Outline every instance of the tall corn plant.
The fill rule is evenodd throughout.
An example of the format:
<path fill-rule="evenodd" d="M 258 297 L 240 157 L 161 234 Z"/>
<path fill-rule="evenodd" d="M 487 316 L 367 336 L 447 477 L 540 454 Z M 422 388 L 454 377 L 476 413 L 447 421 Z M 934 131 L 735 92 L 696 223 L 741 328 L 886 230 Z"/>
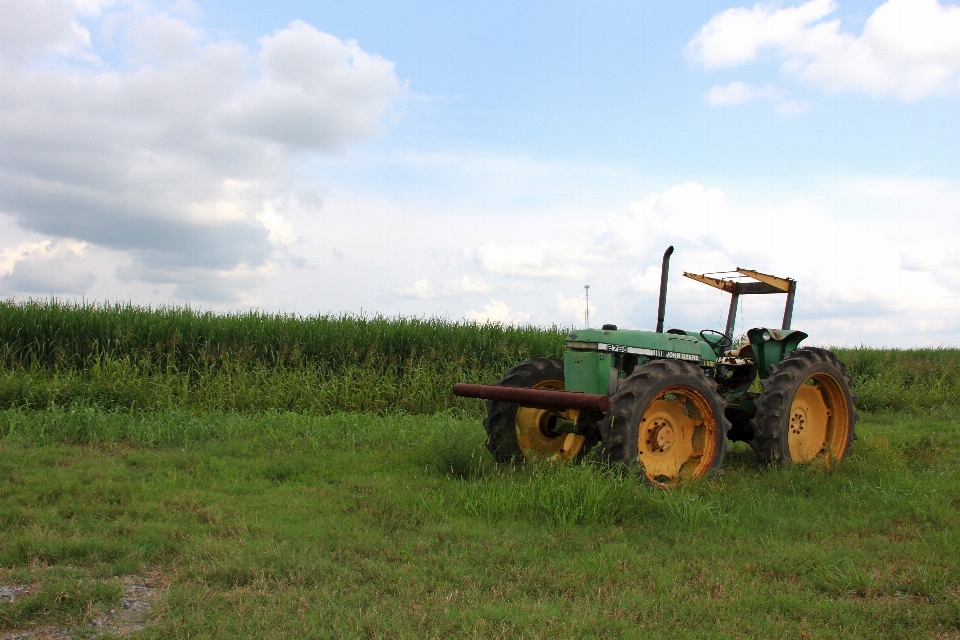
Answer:
<path fill-rule="evenodd" d="M 195 311 L 188 307 L 148 307 L 62 303 L 50 301 L 0 302 L 0 407 L 21 406 L 32 407 L 92 402 L 105 407 L 160 409 L 168 407 L 251 411 L 274 409 L 327 413 L 344 411 L 425 413 L 451 409 L 480 412 L 482 403 L 454 398 L 449 389 L 455 381 L 494 382 L 511 366 L 530 357 L 561 354 L 564 332 L 559 328 L 516 327 L 439 319 L 277 314 L 254 311 L 226 314 Z"/>

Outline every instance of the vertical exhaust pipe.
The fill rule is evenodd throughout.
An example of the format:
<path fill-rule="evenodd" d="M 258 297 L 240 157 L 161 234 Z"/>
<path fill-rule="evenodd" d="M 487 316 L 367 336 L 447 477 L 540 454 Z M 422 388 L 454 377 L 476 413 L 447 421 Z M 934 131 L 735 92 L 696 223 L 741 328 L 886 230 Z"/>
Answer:
<path fill-rule="evenodd" d="M 670 256 L 671 256 L 674 250 L 674 246 L 669 246 L 663 255 L 662 264 L 660 290 L 657 323 L 656 332 L 663 333 L 663 328 L 665 311 Z"/>

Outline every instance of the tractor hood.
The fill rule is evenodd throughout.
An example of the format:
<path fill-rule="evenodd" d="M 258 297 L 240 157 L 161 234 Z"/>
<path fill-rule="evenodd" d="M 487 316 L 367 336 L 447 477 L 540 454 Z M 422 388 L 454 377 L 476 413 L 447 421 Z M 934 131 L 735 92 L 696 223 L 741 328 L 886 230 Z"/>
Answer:
<path fill-rule="evenodd" d="M 708 343 L 698 337 L 679 333 L 661 333 L 639 330 L 607 330 L 586 329 L 573 331 L 566 337 L 566 348 L 576 351 L 593 351 L 640 355 L 661 358 L 675 358 L 710 367 L 715 363 L 716 355 Z"/>

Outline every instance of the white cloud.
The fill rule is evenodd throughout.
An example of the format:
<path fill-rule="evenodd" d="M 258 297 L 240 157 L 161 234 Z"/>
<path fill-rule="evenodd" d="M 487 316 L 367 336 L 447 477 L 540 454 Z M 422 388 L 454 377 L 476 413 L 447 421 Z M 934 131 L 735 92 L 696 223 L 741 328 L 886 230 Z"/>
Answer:
<path fill-rule="evenodd" d="M 393 293 L 401 297 L 423 300 L 431 300 L 441 298 L 458 298 L 473 295 L 489 293 L 492 288 L 483 281 L 465 274 L 459 279 L 445 281 L 439 289 L 426 277 L 415 281 L 411 287 L 395 289 Z"/>
<path fill-rule="evenodd" d="M 633 202 L 625 212 L 619 212 L 609 215 L 598 231 L 599 247 L 586 249 L 607 256 L 622 258 L 653 255 L 663 251 L 666 246 L 661 247 L 664 238 L 689 238 L 700 237 L 705 230 L 712 229 L 716 220 L 730 220 L 734 214 L 723 192 L 716 188 L 705 188 L 694 181 L 672 186 L 659 193 L 650 194 L 640 201 Z"/>
<path fill-rule="evenodd" d="M 602 307 L 604 314 L 616 309 L 622 295 L 625 305 L 634 306 L 638 299 L 639 274 L 646 268 L 648 279 L 657 283 L 643 293 L 656 292 L 659 284 L 659 257 L 668 244 L 677 243 L 697 250 L 687 252 L 683 259 L 689 264 L 695 257 L 697 266 L 705 264 L 704 271 L 729 261 L 728 254 L 716 246 L 720 235 L 716 233 L 718 222 L 736 219 L 739 214 L 727 201 L 722 191 L 690 182 L 672 186 L 605 217 L 593 228 L 578 233 L 575 243 L 567 237 L 563 229 L 582 228 L 583 214 L 578 211 L 552 212 L 549 226 L 531 224 L 542 241 L 538 244 L 505 245 L 498 242 L 484 242 L 475 251 L 478 267 L 486 273 L 495 274 L 505 279 L 505 288 L 522 296 L 537 294 L 546 321 L 579 326 L 583 323 L 584 300 L 581 293 L 583 284 L 592 284 L 591 316 L 598 325 L 612 318 L 601 319 L 598 309 Z M 544 298 L 542 282 L 546 278 L 566 285 L 565 292 L 555 292 L 552 300 Z M 512 228 L 512 236 L 532 235 L 521 227 Z"/>
<path fill-rule="evenodd" d="M 946 253 L 935 250 L 932 254 L 929 247 L 916 247 L 899 254 L 902 268 L 909 271 L 928 272 L 960 271 L 960 259 L 955 252 Z"/>
<path fill-rule="evenodd" d="M 562 292 L 555 292 L 557 317 L 561 326 L 578 327 L 582 327 L 585 319 L 586 301 L 586 297 L 583 295 L 572 297 L 565 297 Z M 599 308 L 592 303 L 590 304 L 590 315 L 593 319 L 601 317 Z M 598 326 L 596 322 L 591 321 L 591 326 Z"/>
<path fill-rule="evenodd" d="M 413 298 L 421 300 L 427 300 L 434 299 L 438 296 L 435 288 L 428 278 L 422 278 L 414 282 L 412 286 L 398 289 L 395 293 L 403 297 Z"/>
<path fill-rule="evenodd" d="M 263 210 L 255 217 L 269 233 L 269 240 L 273 245 L 280 246 L 287 246 L 292 244 L 296 240 L 296 236 L 290 223 L 283 218 L 275 209 L 273 203 L 267 202 L 263 204 Z"/>
<path fill-rule="evenodd" d="M 488 293 L 490 290 L 490 286 L 481 280 L 472 278 L 468 275 L 464 275 L 460 280 L 447 281 L 444 286 L 444 290 L 447 296 L 454 297 L 476 294 Z"/>
<path fill-rule="evenodd" d="M 837 11 L 837 3 L 832 0 L 811 0 L 798 6 L 779 8 L 773 5 L 758 4 L 751 8 L 731 8 L 713 16 L 687 46 L 687 56 L 709 69 L 736 66 L 755 61 L 767 53 L 781 61 L 781 70 L 809 85 L 831 92 L 853 91 L 876 95 L 893 95 L 905 100 L 915 100 L 939 93 L 960 91 L 960 7 L 940 4 L 937 0 L 890 0 L 876 9 L 867 20 L 861 36 L 842 31 L 840 19 L 827 19 Z"/>
<path fill-rule="evenodd" d="M 497 323 L 506 325 L 513 324 L 523 324 L 528 322 L 532 316 L 532 312 L 513 311 L 505 302 L 497 299 L 491 299 L 491 302 L 483 306 L 482 310 L 478 311 L 471 309 L 465 315 L 467 319 L 482 323 Z"/>
<path fill-rule="evenodd" d="M 570 251 L 566 268 L 577 268 L 578 280 L 555 278 L 562 287 L 543 287 L 543 272 L 551 266 L 537 248 L 564 245 L 565 231 L 583 221 L 580 210 L 552 211 L 548 228 L 533 221 L 511 228 L 513 236 L 528 236 L 535 229 L 539 245 L 497 246 L 496 256 L 520 254 L 530 261 L 506 260 L 490 292 L 507 307 L 514 305 L 538 309 L 537 321 L 580 326 L 583 320 L 582 284 L 591 283 L 591 324 L 612 322 L 624 327 L 653 328 L 660 278 L 660 260 L 665 247 L 674 244 L 666 324 L 690 329 L 723 328 L 729 296 L 681 276 L 683 271 L 701 273 L 745 267 L 798 279 L 799 288 L 794 326 L 809 332 L 813 342 L 823 344 L 938 344 L 960 336 L 960 267 L 952 244 L 960 234 L 960 218 L 943 217 L 942 211 L 960 211 L 960 188 L 951 182 L 924 180 L 845 180 L 823 186 L 821 192 L 831 194 L 823 203 L 814 196 L 727 195 L 721 190 L 689 181 L 649 195 L 619 212 L 605 216 L 594 230 L 579 234 L 577 252 Z M 783 311 L 784 296 L 751 296 L 743 300 L 737 331 L 757 325 L 779 326 Z M 490 242 L 478 239 L 477 256 L 490 252 Z M 492 304 L 486 315 L 495 315 Z"/>
<path fill-rule="evenodd" d="M 836 3 L 832 0 L 812 0 L 799 6 L 780 9 L 773 5 L 756 4 L 752 10 L 743 7 L 728 9 L 712 17 L 687 46 L 687 55 L 708 68 L 735 66 L 756 60 L 760 51 L 802 40 L 813 26 L 836 10 Z"/>
<path fill-rule="evenodd" d="M 760 87 L 741 81 L 736 81 L 724 86 L 719 85 L 712 88 L 707 95 L 708 103 L 712 106 L 726 106 L 742 104 L 758 100 L 766 100 L 772 102 L 776 111 L 784 115 L 791 115 L 806 112 L 810 107 L 809 101 L 792 99 L 788 90 L 769 85 Z"/>
<path fill-rule="evenodd" d="M 46 241 L 35 243 L 25 242 L 13 247 L 0 249 L 0 291 L 9 294 L 32 294 L 41 296 L 52 294 L 82 294 L 93 282 L 96 276 L 85 267 L 84 260 L 87 248 L 83 243 L 67 242 L 56 243 Z"/>
<path fill-rule="evenodd" d="M 64 56 L 71 56 L 93 61 L 98 59 L 90 51 L 91 33 L 76 21 L 77 15 L 95 15 L 112 2 L 103 0 L 3 0 L 0 4 L 0 55 L 5 60 L 22 61 L 38 56 L 52 53 Z"/>
<path fill-rule="evenodd" d="M 583 279 L 546 279 L 532 276 L 477 273 L 474 261 L 442 262 L 436 256 L 477 254 L 469 249 L 511 238 L 529 238 L 546 246 L 571 242 L 569 229 L 584 229 L 585 210 L 577 206 L 551 206 L 543 214 L 511 212 L 476 225 L 451 225 L 449 208 L 390 202 L 369 194 L 328 194 L 320 210 L 274 204 L 297 238 L 294 247 L 309 260 L 308 270 L 273 260 L 261 266 L 247 264 L 216 272 L 175 266 L 177 286 L 163 270 L 144 274 L 158 292 L 147 296 L 148 287 L 119 284 L 107 289 L 112 271 L 86 265 L 102 258 L 94 246 L 80 268 L 96 273 L 96 296 L 150 303 L 166 300 L 220 301 L 217 308 L 226 310 L 245 305 L 303 313 L 361 311 L 392 314 L 460 317 L 581 326 L 583 284 L 590 283 L 591 324 L 615 323 L 624 328 L 654 328 L 661 256 L 667 245 L 674 244 L 666 326 L 692 329 L 723 328 L 729 296 L 681 277 L 683 271 L 701 272 L 746 267 L 794 278 L 800 281 L 794 325 L 810 333 L 810 343 L 895 345 L 899 346 L 953 344 L 960 340 L 960 282 L 951 244 L 960 234 L 960 202 L 960 185 L 946 180 L 840 179 L 826 183 L 810 183 L 802 195 L 770 191 L 731 191 L 688 182 L 654 192 L 610 214 L 598 209 L 592 219 L 601 223 L 578 234 Z M 784 296 L 752 296 L 744 299 L 737 328 L 780 324 Z M 464 279 L 489 285 L 488 292 L 447 297 L 439 295 Z M 43 237 L 17 235 L 0 214 L 0 238 L 12 245 L 41 242 Z M 405 296 L 384 283 L 412 283 L 423 279 L 419 295 Z M 119 252 L 108 256 L 118 264 L 127 264 Z M 562 309 L 558 292 L 569 303 Z"/>
<path fill-rule="evenodd" d="M 273 261 L 287 258 L 284 248 L 296 239 L 285 218 L 296 203 L 294 165 L 306 153 L 340 152 L 350 143 L 376 134 L 402 88 L 390 62 L 299 21 L 260 39 L 259 76 L 254 76 L 251 53 L 232 41 L 207 42 L 209 35 L 190 22 L 137 3 L 106 13 L 99 10 L 105 3 L 2 1 L 0 76 L 0 148 L 0 213 L 9 214 L 23 230 L 127 253 L 130 260 L 121 277 L 155 284 L 180 283 L 194 291 L 218 289 L 211 279 L 230 287 L 246 286 L 253 274 L 268 272 Z M 132 43 L 115 63 L 87 64 L 97 52 L 87 33 L 75 30 L 80 15 L 87 25 L 100 24 L 116 42 Z M 180 3 L 179 11 L 191 14 L 191 3 Z"/>
<path fill-rule="evenodd" d="M 939 287 L 960 304 L 960 257 L 956 249 L 956 240 L 960 235 L 960 193 L 951 182 L 928 179 L 904 180 L 874 180 L 857 180 L 850 185 L 851 191 L 861 197 L 870 199 L 872 208 L 877 211 L 886 211 L 898 221 L 888 232 L 898 238 L 895 250 L 899 256 L 899 267 L 910 281 L 920 278 Z M 926 288 L 921 295 L 938 296 L 934 288 Z"/>
<path fill-rule="evenodd" d="M 368 136 L 376 131 L 384 115 L 403 89 L 393 70 L 394 64 L 378 55 L 363 52 L 355 41 L 343 41 L 296 19 L 289 26 L 261 39 L 260 67 L 262 75 L 254 88 L 242 92 L 220 108 L 218 115 L 227 130 L 282 144 L 291 148 L 321 151 L 341 151 L 348 142 Z"/>
<path fill-rule="evenodd" d="M 581 246 L 560 242 L 533 244 L 506 245 L 490 242 L 479 247 L 476 252 L 477 263 L 480 269 L 487 273 L 511 276 L 556 279 L 581 279 L 584 274 L 583 263 L 602 261 L 602 256 L 585 254 Z"/>
<path fill-rule="evenodd" d="M 134 23 L 135 32 L 130 35 L 144 60 L 157 60 L 168 63 L 176 61 L 193 52 L 201 37 L 199 29 L 183 20 L 174 18 L 164 14 L 155 14 L 142 21 Z"/>
<path fill-rule="evenodd" d="M 627 278 L 624 286 L 625 290 L 640 294 L 651 295 L 658 295 L 659 291 L 661 276 L 661 268 L 659 264 L 652 264 L 643 269 L 638 269 Z"/>

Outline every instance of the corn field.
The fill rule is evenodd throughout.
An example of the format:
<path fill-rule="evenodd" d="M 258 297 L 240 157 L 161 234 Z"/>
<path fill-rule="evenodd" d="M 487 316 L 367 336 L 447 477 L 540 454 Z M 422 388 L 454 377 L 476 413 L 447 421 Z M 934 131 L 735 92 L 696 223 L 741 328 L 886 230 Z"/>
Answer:
<path fill-rule="evenodd" d="M 470 415 L 483 415 L 483 403 L 453 397 L 449 390 L 455 381 L 490 383 L 500 379 L 509 367 L 531 357 L 560 357 L 566 331 L 563 327 L 508 326 L 429 318 L 273 314 L 256 311 L 226 314 L 196 311 L 188 307 L 145 308 L 126 304 L 105 305 L 64 303 L 52 301 L 0 302 L 0 408 L 95 406 L 110 410 L 285 411 L 325 414 L 347 411 L 382 414 L 403 413 L 425 414 L 449 410 Z M 881 350 L 864 348 L 838 348 L 838 356 L 847 363 L 862 410 L 953 407 L 960 397 L 960 349 Z"/>

